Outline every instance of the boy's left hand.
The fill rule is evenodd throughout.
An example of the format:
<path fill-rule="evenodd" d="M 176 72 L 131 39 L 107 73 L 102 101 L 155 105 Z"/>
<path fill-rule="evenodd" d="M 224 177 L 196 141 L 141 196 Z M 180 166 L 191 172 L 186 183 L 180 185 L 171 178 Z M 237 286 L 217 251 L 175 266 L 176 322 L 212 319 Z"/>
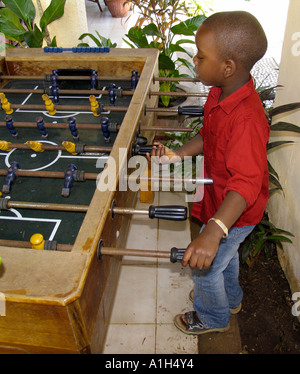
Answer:
<path fill-rule="evenodd" d="M 182 260 L 182 265 L 187 267 L 188 261 L 191 269 L 197 268 L 202 269 L 208 269 L 211 265 L 217 253 L 220 241 L 220 237 L 214 233 L 211 233 L 206 227 L 189 245 L 186 250 Z"/>

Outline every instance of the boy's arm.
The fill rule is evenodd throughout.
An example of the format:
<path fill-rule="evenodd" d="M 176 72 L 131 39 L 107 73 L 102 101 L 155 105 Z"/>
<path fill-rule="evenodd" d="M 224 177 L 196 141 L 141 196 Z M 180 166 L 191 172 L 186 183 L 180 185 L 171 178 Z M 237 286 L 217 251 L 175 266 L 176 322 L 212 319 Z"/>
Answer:
<path fill-rule="evenodd" d="M 189 263 L 189 264 L 192 269 L 196 268 L 205 269 L 209 268 L 218 250 L 219 243 L 224 234 L 224 232 L 215 221 L 210 221 L 199 235 L 188 246 L 182 260 L 182 265 L 185 266 Z M 234 191 L 229 191 L 219 209 L 214 216 L 223 222 L 228 229 L 232 226 L 241 215 L 246 207 L 246 201 L 240 194 Z"/>
<path fill-rule="evenodd" d="M 185 144 L 175 152 L 179 155 L 182 161 L 185 157 L 189 157 L 196 156 L 203 153 L 203 138 L 202 136 L 199 132 L 197 135 L 192 138 L 189 142 Z"/>

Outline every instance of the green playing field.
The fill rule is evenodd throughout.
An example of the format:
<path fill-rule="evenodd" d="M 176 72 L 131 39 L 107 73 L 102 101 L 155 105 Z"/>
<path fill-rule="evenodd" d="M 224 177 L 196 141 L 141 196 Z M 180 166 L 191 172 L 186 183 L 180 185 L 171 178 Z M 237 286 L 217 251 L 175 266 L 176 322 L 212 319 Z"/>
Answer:
<path fill-rule="evenodd" d="M 111 132 L 111 143 L 105 143 L 101 129 L 78 129 L 79 140 L 74 140 L 69 128 L 47 128 L 48 138 L 43 138 L 38 128 L 26 127 L 18 127 L 18 122 L 35 122 L 37 117 L 42 117 L 45 123 L 68 123 L 69 117 L 75 117 L 78 124 L 92 124 L 99 125 L 102 117 L 108 117 L 110 122 L 120 124 L 126 112 L 108 112 L 96 117 L 91 111 L 77 111 L 76 106 L 89 106 L 89 94 L 80 94 L 80 90 L 90 88 L 90 81 L 68 81 L 60 82 L 60 89 L 75 89 L 79 92 L 75 95 L 59 94 L 59 105 L 74 106 L 74 110 L 66 111 L 57 110 L 56 115 L 49 115 L 46 109 L 33 110 L 18 108 L 11 115 L 18 135 L 14 138 L 4 124 L 0 128 L 0 140 L 16 143 L 24 143 L 28 141 L 39 141 L 45 144 L 61 145 L 62 141 L 79 142 L 89 146 L 112 146 L 117 134 Z M 41 233 L 45 240 L 54 240 L 62 244 L 73 244 L 83 221 L 85 213 L 42 210 L 20 209 L 11 208 L 10 210 L 2 210 L 0 214 L 0 239 L 29 241 L 30 237 L 36 233 Z M 69 197 L 63 197 L 61 193 L 64 186 L 64 179 L 60 178 L 32 177 L 17 176 L 11 187 L 10 193 L 2 193 L 2 198 L 8 198 L 13 201 L 51 203 L 64 204 L 89 205 L 96 187 L 96 180 L 88 180 L 81 182 L 73 181 Z M 74 164 L 79 171 L 84 171 L 88 173 L 100 173 L 102 169 L 97 166 L 97 162 L 100 158 L 102 166 L 107 158 L 108 153 L 95 153 L 87 152 L 73 155 L 63 150 L 46 150 L 42 153 L 27 149 L 13 149 L 9 151 L 0 151 L 0 169 L 8 169 L 13 162 L 18 162 L 20 170 L 65 172 L 70 164 Z M 45 105 L 41 94 L 27 93 L 4 93 L 10 104 L 32 104 Z M 34 90 L 44 88 L 46 83 L 42 81 L 21 81 L 17 80 L 8 83 L 5 88 L 24 88 Z M 125 82 L 100 82 L 100 90 L 108 89 L 109 83 L 115 83 L 124 90 L 130 90 L 130 81 Z M 130 96 L 124 96 L 116 99 L 115 106 L 129 106 Z M 106 106 L 111 106 L 108 95 L 95 95 L 98 102 Z M 6 181 L 6 176 L 0 176 L 0 192 Z M 5 122 L 6 114 L 2 109 L 0 115 L 0 121 Z"/>

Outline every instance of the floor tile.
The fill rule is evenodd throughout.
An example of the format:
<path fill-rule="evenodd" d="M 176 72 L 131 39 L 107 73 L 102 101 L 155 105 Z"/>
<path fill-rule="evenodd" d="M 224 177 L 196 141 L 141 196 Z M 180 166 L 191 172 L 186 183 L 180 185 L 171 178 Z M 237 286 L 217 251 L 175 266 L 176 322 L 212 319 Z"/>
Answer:
<path fill-rule="evenodd" d="M 128 324 L 111 324 L 108 330 L 107 337 L 105 345 L 103 352 L 105 354 L 155 354 L 155 324 L 142 325 L 144 324 L 136 324 L 132 325 Z"/>
<path fill-rule="evenodd" d="M 183 313 L 192 310 L 193 306 L 189 298 L 189 293 L 193 286 L 193 282 L 190 268 L 184 268 L 179 264 L 159 264 L 158 268 L 157 291 L 157 323 L 173 323 L 173 319 L 176 314 Z"/>
<path fill-rule="evenodd" d="M 123 265 L 121 269 L 119 281 L 117 289 L 110 323 L 125 323 L 123 324 L 132 323 L 136 324 L 145 323 L 156 323 L 156 273 L 157 271 L 155 266 L 139 265 Z"/>
<path fill-rule="evenodd" d="M 184 334 L 177 329 L 173 324 L 163 324 L 161 325 L 157 325 L 156 334 L 156 354 L 198 354 L 197 343 L 197 338 L 198 337 Z"/>

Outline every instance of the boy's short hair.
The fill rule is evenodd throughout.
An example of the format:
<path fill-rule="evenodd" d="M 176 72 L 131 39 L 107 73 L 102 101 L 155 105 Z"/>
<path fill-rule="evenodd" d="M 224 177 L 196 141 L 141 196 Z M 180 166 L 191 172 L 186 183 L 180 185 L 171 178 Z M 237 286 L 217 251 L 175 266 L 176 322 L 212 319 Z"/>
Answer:
<path fill-rule="evenodd" d="M 250 13 L 243 11 L 230 11 L 226 12 L 219 12 L 212 15 L 203 22 L 203 25 L 209 28 L 213 33 L 217 46 L 222 58 L 227 59 L 232 59 L 236 62 L 240 62 L 243 67 L 250 72 L 251 69 L 256 62 L 263 57 L 267 49 L 267 39 L 264 30 L 256 18 Z"/>

